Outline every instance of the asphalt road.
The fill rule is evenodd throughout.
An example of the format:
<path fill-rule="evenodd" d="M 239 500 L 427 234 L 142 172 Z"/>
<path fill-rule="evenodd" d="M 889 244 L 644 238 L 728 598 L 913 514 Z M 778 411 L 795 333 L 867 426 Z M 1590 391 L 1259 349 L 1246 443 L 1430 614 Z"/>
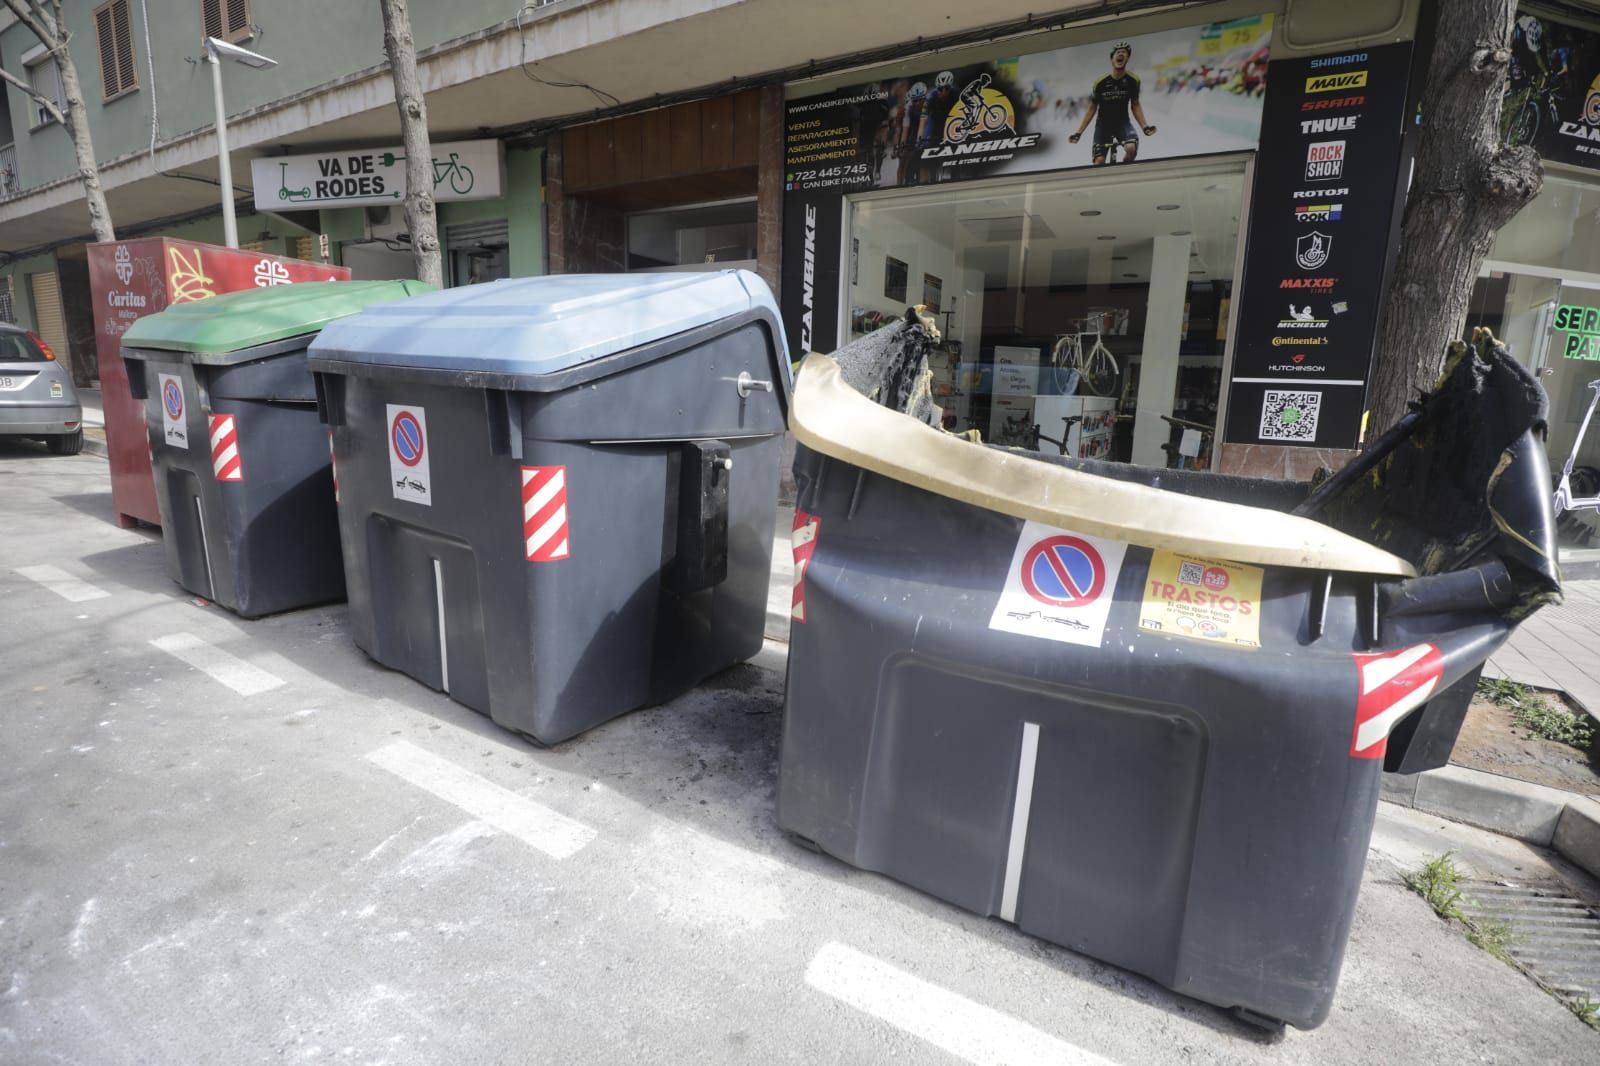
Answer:
<path fill-rule="evenodd" d="M 339 606 L 249 623 L 191 599 L 167 579 L 157 537 L 112 526 L 105 461 L 0 441 L 0 1063 L 338 1063 L 686 1062 L 919 1063 L 1591 1063 L 1600 1061 L 1600 1038 L 1530 982 L 1442 925 L 1396 876 L 1426 853 L 1456 846 L 1494 877 L 1550 877 L 1531 850 L 1384 807 L 1333 1016 L 1320 1030 L 1269 1040 L 1211 1007 L 792 845 L 774 827 L 772 808 L 785 650 L 781 643 L 670 705 L 629 716 L 552 750 L 539 750 L 444 697 L 370 663 L 347 639 Z"/>

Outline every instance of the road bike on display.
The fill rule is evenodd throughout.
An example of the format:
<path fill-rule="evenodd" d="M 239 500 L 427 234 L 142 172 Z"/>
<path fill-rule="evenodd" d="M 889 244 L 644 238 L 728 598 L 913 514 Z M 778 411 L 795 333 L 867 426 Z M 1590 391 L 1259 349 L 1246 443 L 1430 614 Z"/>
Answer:
<path fill-rule="evenodd" d="M 433 158 L 432 164 L 435 189 L 448 178 L 452 190 L 459 195 L 465 195 L 471 191 L 474 186 L 474 172 L 465 164 L 461 163 L 459 153 L 451 152 L 447 163 Z M 386 152 L 381 159 L 387 168 L 405 160 L 405 156 Z"/>
<path fill-rule="evenodd" d="M 1042 431 L 1042 427 L 1035 423 L 1031 428 L 1029 450 L 1041 451 L 1039 445 L 1041 441 L 1056 445 L 1060 454 L 1064 456 L 1068 454 L 1071 431 L 1073 425 L 1082 422 L 1084 415 L 1062 417 L 1064 425 L 1059 439 L 1047 436 Z"/>
<path fill-rule="evenodd" d="M 1588 388 L 1594 393 L 1581 423 L 1568 458 L 1563 467 L 1554 496 L 1554 512 L 1559 524 L 1564 513 L 1590 509 L 1600 512 L 1600 470 L 1593 467 L 1576 465 L 1578 455 L 1600 399 L 1600 379 L 1588 383 Z M 1578 523 L 1585 526 L 1580 538 L 1586 543 L 1594 534 L 1586 523 Z"/>
<path fill-rule="evenodd" d="M 1058 339 L 1052 351 L 1052 363 L 1054 367 L 1078 372 L 1080 385 L 1092 395 L 1104 397 L 1114 395 L 1120 369 L 1114 356 L 1104 344 L 1100 331 L 1065 333 Z M 1085 337 L 1093 337 L 1093 344 L 1085 351 Z"/>

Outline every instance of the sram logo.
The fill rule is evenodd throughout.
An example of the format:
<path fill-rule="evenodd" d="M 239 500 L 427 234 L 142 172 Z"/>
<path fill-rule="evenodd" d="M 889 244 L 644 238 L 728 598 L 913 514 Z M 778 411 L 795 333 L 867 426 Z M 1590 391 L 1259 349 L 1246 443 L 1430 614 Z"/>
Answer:
<path fill-rule="evenodd" d="M 1352 131 L 1357 128 L 1358 116 L 1352 115 L 1339 117 L 1303 120 L 1299 123 L 1303 134 L 1317 134 L 1347 131 Z"/>
<path fill-rule="evenodd" d="M 1340 109 L 1363 106 L 1366 101 L 1364 95 L 1351 95 L 1345 96 L 1301 101 L 1301 112 L 1310 112 Z"/>
<path fill-rule="evenodd" d="M 1368 81 L 1368 72 L 1363 70 L 1344 73 L 1313 76 L 1305 80 L 1305 93 L 1317 93 L 1347 90 L 1367 87 Z"/>

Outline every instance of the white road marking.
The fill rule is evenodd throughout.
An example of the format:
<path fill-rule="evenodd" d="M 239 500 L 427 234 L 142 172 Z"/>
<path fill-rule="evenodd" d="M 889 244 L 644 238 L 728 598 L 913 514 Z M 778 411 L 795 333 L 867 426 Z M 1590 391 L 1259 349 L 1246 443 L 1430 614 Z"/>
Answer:
<path fill-rule="evenodd" d="M 242 696 L 251 696 L 286 684 L 281 678 L 244 661 L 192 634 L 184 632 L 151 639 L 151 644 L 201 671 Z"/>
<path fill-rule="evenodd" d="M 405 741 L 397 741 L 366 755 L 368 760 L 505 833 L 554 858 L 565 859 L 589 844 L 597 835 L 595 830 L 515 793 L 453 763 Z"/>
<path fill-rule="evenodd" d="M 808 985 L 858 1010 L 881 1019 L 957 1057 L 980 1066 L 1045 1066 L 1115 1066 L 1114 1062 L 1047 1034 L 1018 1020 L 918 978 L 869 955 L 837 943 L 824 944 L 805 971 Z"/>
<path fill-rule="evenodd" d="M 70 602 L 80 602 L 110 597 L 109 592 L 80 580 L 56 566 L 46 564 L 17 568 L 17 573 L 39 584 Z"/>
<path fill-rule="evenodd" d="M 69 946 L 71 954 L 76 957 L 82 954 L 84 947 L 84 934 L 95 919 L 98 904 L 96 898 L 90 898 L 83 905 L 78 918 L 69 936 Z"/>

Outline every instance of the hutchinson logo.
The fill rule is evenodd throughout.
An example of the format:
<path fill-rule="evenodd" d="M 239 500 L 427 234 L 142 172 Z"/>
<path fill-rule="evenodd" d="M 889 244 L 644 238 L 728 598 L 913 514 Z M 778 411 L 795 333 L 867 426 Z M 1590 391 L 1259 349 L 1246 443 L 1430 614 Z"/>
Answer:
<path fill-rule="evenodd" d="M 964 87 L 943 124 L 943 144 L 922 149 L 921 159 L 935 159 L 965 156 L 984 158 L 1037 146 L 1041 139 L 1041 134 L 1018 134 L 1016 108 L 1004 93 L 992 86 L 992 77 L 985 72 Z"/>
<path fill-rule="evenodd" d="M 1368 83 L 1368 72 L 1363 70 L 1343 73 L 1317 75 L 1305 79 L 1305 93 L 1315 93 L 1352 90 L 1366 87 Z"/>

